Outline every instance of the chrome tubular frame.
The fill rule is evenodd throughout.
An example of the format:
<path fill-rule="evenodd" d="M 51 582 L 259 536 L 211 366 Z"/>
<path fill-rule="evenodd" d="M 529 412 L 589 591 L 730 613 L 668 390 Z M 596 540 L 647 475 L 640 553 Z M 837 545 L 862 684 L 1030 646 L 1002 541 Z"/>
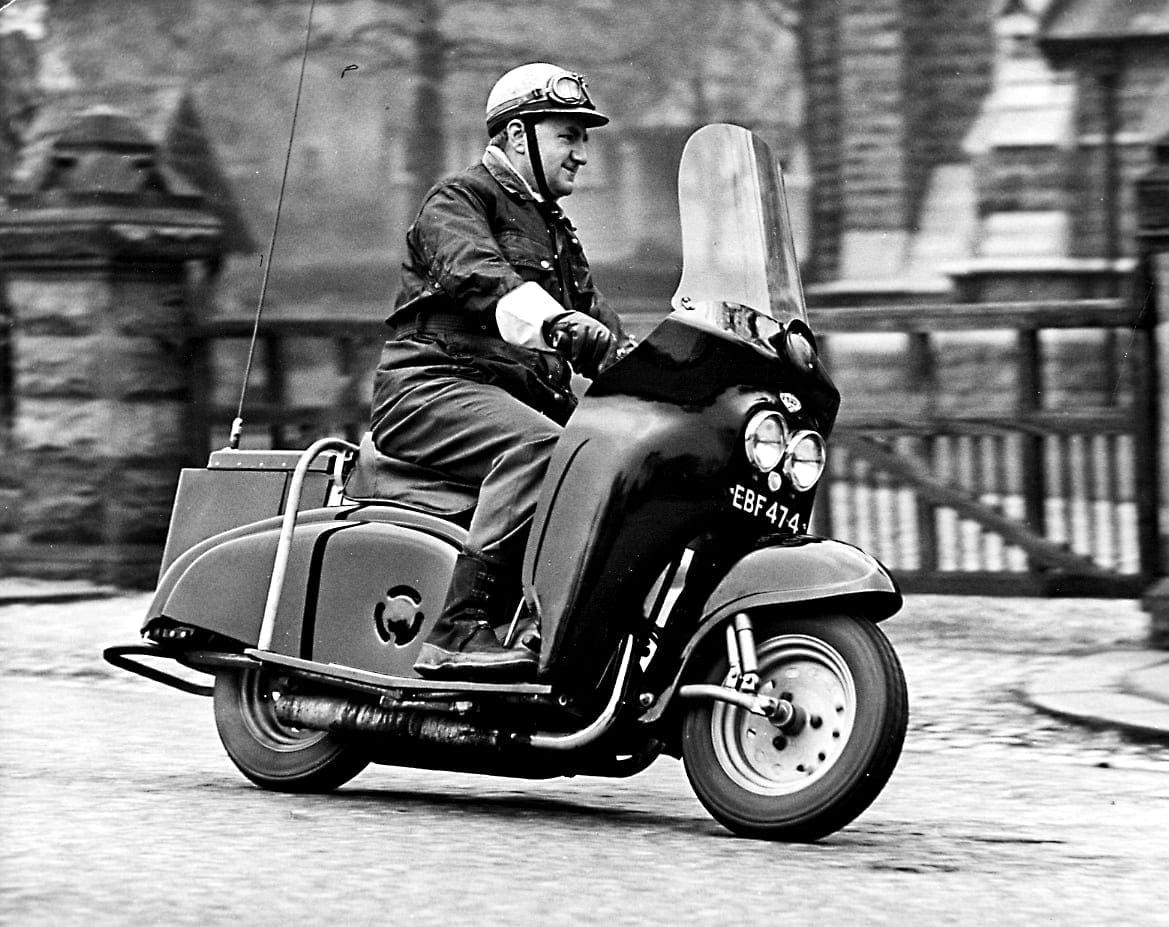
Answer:
<path fill-rule="evenodd" d="M 631 635 L 626 641 L 616 678 L 607 704 L 598 717 L 586 727 L 568 734 L 558 734 L 536 733 L 531 736 L 531 745 L 538 748 L 553 750 L 573 750 L 595 741 L 611 727 L 623 702 L 623 697 L 630 672 L 634 650 L 634 639 Z"/>
<path fill-rule="evenodd" d="M 323 438 L 314 443 L 302 453 L 293 472 L 288 491 L 261 627 L 257 648 L 261 651 L 270 651 L 274 637 L 276 617 L 282 595 L 303 486 L 309 468 L 318 456 L 328 450 L 338 450 L 353 454 L 359 450 L 356 445 L 339 438 Z"/>

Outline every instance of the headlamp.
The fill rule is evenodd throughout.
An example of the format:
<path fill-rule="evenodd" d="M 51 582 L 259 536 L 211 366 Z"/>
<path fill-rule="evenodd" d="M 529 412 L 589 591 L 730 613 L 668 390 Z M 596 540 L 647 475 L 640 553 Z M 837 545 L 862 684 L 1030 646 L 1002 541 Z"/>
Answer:
<path fill-rule="evenodd" d="M 813 368 L 817 352 L 816 340 L 810 329 L 794 319 L 784 330 L 782 337 L 782 345 L 784 354 L 795 366 L 807 369 Z"/>
<path fill-rule="evenodd" d="M 762 410 L 752 416 L 745 429 L 744 438 L 745 449 L 749 460 L 761 472 L 768 473 L 776 468 L 783 459 L 788 442 L 788 430 L 783 418 L 776 410 Z"/>
<path fill-rule="evenodd" d="M 819 480 L 825 468 L 826 462 L 826 446 L 823 437 L 815 431 L 805 430 L 796 433 L 787 445 L 783 460 L 783 471 L 796 490 L 802 492 L 811 489 Z"/>

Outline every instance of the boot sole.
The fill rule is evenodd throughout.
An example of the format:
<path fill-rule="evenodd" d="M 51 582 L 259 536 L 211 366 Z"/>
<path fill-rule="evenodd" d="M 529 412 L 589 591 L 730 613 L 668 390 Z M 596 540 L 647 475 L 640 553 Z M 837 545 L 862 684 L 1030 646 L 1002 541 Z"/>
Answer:
<path fill-rule="evenodd" d="M 412 669 L 424 678 L 436 678 L 469 680 L 518 681 L 534 678 L 537 661 L 531 653 L 508 652 L 497 656 L 492 655 L 489 662 L 468 661 L 469 654 L 447 651 L 425 642 Z"/>

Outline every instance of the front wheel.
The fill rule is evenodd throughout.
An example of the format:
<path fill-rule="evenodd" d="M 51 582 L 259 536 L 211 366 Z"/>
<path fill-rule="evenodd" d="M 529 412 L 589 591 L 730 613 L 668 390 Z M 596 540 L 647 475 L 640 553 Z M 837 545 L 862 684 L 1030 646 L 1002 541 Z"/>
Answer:
<path fill-rule="evenodd" d="M 276 791 L 310 793 L 333 791 L 359 773 L 369 764 L 365 754 L 356 747 L 327 732 L 290 727 L 276 718 L 273 702 L 279 693 L 275 675 L 263 669 L 229 670 L 217 674 L 214 690 L 214 711 L 217 730 L 228 755 L 242 773 L 259 786 Z"/>
<path fill-rule="evenodd" d="M 801 711 L 802 727 L 781 731 L 768 719 L 724 702 L 701 702 L 689 710 L 683 722 L 683 756 L 686 772 L 697 796 L 713 817 L 738 835 L 798 842 L 813 841 L 844 827 L 870 805 L 887 782 L 900 755 L 908 720 L 908 702 L 904 674 L 894 651 L 880 629 L 869 621 L 843 615 L 818 618 L 758 621 L 755 633 L 761 694 L 786 699 Z M 707 682 L 722 683 L 729 667 L 724 657 L 710 668 Z"/>

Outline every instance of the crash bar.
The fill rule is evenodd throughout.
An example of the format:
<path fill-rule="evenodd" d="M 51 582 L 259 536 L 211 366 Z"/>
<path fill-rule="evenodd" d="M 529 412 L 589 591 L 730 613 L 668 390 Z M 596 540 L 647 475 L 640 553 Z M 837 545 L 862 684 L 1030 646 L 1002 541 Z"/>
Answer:
<path fill-rule="evenodd" d="M 303 452 L 294 469 L 288 491 L 273 566 L 257 647 L 261 651 L 271 651 L 274 636 L 276 617 L 283 590 L 304 481 L 309 468 L 318 456 L 327 450 L 339 450 L 354 453 L 358 453 L 358 447 L 350 442 L 337 438 L 322 438 L 311 445 Z"/>
<path fill-rule="evenodd" d="M 586 727 L 568 734 L 533 733 L 529 741 L 533 747 L 556 750 L 572 750 L 586 745 L 596 740 L 612 726 L 620 706 L 629 675 L 635 644 L 634 636 L 630 636 L 627 640 L 621 656 L 621 661 L 610 697 L 605 707 L 597 718 Z"/>

